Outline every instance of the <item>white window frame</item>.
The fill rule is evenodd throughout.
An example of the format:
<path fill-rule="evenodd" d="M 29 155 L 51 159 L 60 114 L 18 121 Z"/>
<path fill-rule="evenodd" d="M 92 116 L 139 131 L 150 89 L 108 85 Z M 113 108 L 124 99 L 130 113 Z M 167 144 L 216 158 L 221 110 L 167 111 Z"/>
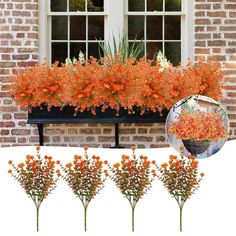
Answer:
<path fill-rule="evenodd" d="M 68 15 L 104 15 L 104 40 L 112 42 L 112 34 L 118 39 L 119 35 L 123 32 L 127 32 L 127 23 L 128 15 L 136 15 L 140 13 L 142 15 L 181 15 L 181 60 L 182 64 L 186 64 L 189 59 L 193 61 L 194 55 L 194 0 L 182 0 L 182 12 L 128 12 L 128 0 L 104 0 L 104 12 L 72 12 Z M 39 62 L 41 63 L 47 60 L 49 63 L 51 58 L 50 51 L 50 36 L 51 38 L 50 20 L 51 14 L 49 14 L 50 0 L 39 0 Z M 62 15 L 65 13 L 56 12 L 52 15 Z"/>

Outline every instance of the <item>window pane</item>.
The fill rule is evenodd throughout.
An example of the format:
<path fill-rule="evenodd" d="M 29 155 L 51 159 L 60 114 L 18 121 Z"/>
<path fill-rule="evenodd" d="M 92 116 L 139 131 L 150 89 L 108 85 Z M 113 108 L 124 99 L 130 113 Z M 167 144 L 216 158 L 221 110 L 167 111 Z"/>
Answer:
<path fill-rule="evenodd" d="M 100 52 L 99 54 L 99 44 L 97 43 L 88 43 L 88 59 L 91 55 L 92 56 L 96 58 L 100 58 L 100 54 L 101 53 L 102 53 L 100 49 Z M 104 54 L 101 54 L 102 57 L 103 55 Z"/>
<path fill-rule="evenodd" d="M 165 0 L 165 11 L 181 11 L 181 0 Z"/>
<path fill-rule="evenodd" d="M 100 39 L 104 39 L 104 16 L 89 16 L 88 19 L 88 39 L 91 40 Z"/>
<path fill-rule="evenodd" d="M 163 11 L 163 0 L 147 0 L 147 11 Z"/>
<path fill-rule="evenodd" d="M 147 45 L 147 58 L 150 59 L 154 59 L 154 57 L 156 57 L 158 52 L 161 51 L 162 51 L 162 42 L 148 42 Z"/>
<path fill-rule="evenodd" d="M 145 11 L 145 1 L 143 0 L 129 0 L 128 6 L 129 4 L 128 9 L 130 11 Z"/>
<path fill-rule="evenodd" d="M 128 19 L 128 39 L 143 39 L 144 37 L 144 16 L 129 16 Z"/>
<path fill-rule="evenodd" d="M 67 34 L 68 30 L 67 23 L 68 17 L 66 16 L 52 16 L 52 40 L 67 40 Z"/>
<path fill-rule="evenodd" d="M 69 11 L 85 11 L 85 0 L 69 0 Z"/>
<path fill-rule="evenodd" d="M 63 12 L 67 11 L 67 0 L 51 0 L 51 11 L 56 12 Z"/>
<path fill-rule="evenodd" d="M 166 16 L 165 19 L 165 39 L 168 40 L 180 40 L 181 36 L 181 21 L 180 16 Z"/>
<path fill-rule="evenodd" d="M 64 63 L 67 57 L 68 57 L 67 54 L 67 43 L 52 43 L 52 61 L 50 62 L 55 63 L 53 62 L 58 61 Z"/>
<path fill-rule="evenodd" d="M 79 54 L 81 50 L 82 52 L 85 56 L 86 58 L 86 44 L 84 43 L 70 43 L 70 57 L 71 59 L 75 58 L 77 59 L 79 58 Z"/>
<path fill-rule="evenodd" d="M 104 1 L 102 0 L 87 0 L 87 5 L 88 11 L 104 11 Z"/>
<path fill-rule="evenodd" d="M 175 65 L 179 65 L 181 61 L 181 43 L 179 42 L 166 42 L 165 45 L 165 55 L 169 61 Z"/>
<path fill-rule="evenodd" d="M 85 40 L 86 38 L 86 17 L 84 16 L 71 16 L 70 19 L 70 39 L 73 40 Z"/>
<path fill-rule="evenodd" d="M 147 16 L 147 39 L 150 40 L 161 40 L 162 38 L 162 16 Z"/>

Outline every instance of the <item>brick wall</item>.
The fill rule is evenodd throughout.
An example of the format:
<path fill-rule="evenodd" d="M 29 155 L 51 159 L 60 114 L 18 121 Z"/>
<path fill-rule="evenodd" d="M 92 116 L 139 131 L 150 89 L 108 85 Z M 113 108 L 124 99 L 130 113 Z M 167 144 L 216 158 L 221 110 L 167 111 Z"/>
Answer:
<path fill-rule="evenodd" d="M 236 0 L 196 0 L 195 7 L 195 59 L 210 59 L 212 58 L 221 62 L 224 72 L 226 78 L 224 83 L 225 87 L 224 94 L 225 98 L 222 102 L 223 106 L 227 111 L 230 122 L 231 129 L 230 134 L 230 139 L 236 138 Z"/>
<path fill-rule="evenodd" d="M 38 0 L 1 0 L 0 5 L 0 94 L 0 146 L 33 145 L 38 143 L 38 132 L 35 126 L 26 124 L 27 115 L 26 111 L 22 110 L 15 106 L 8 92 L 10 83 L 9 77 L 17 66 L 21 67 L 33 65 L 38 59 Z M 225 100 L 222 102 L 229 115 L 231 127 L 230 139 L 236 137 L 236 32 L 236 4 L 235 0 L 195 0 L 195 39 L 195 59 L 204 59 L 213 57 L 221 62 L 227 79 L 225 81 Z M 64 145 L 73 146 L 89 144 L 89 146 L 104 147 L 111 146 L 114 142 L 114 127 L 111 125 L 50 125 L 45 128 L 45 145 Z M 120 126 L 120 141 L 122 145 L 129 146 L 133 144 L 139 144 L 139 147 L 160 147 L 168 145 L 165 137 L 163 124 L 125 124 Z"/>

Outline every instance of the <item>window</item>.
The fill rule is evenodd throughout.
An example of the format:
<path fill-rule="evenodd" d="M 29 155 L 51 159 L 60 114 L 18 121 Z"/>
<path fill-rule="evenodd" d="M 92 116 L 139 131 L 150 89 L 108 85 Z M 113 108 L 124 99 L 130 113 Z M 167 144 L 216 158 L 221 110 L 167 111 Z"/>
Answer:
<path fill-rule="evenodd" d="M 112 35 L 118 38 L 120 32 L 127 32 L 127 43 L 142 40 L 144 47 L 144 55 L 151 59 L 159 49 L 170 61 L 176 65 L 180 62 L 186 63 L 188 58 L 192 58 L 193 50 L 193 8 L 194 0 L 40 0 L 40 59 L 42 62 L 45 57 L 49 61 L 53 62 L 56 60 L 63 61 L 67 58 L 77 57 L 81 50 L 87 58 L 91 55 L 95 57 L 99 57 L 98 41 L 112 41 Z"/>
<path fill-rule="evenodd" d="M 78 58 L 79 52 L 82 51 L 87 58 L 90 56 L 99 57 L 98 41 L 104 41 L 104 20 L 105 16 L 104 7 L 104 0 L 51 0 L 49 12 L 48 16 L 49 26 L 50 31 L 49 34 L 50 40 L 49 49 L 51 61 L 52 63 L 57 60 L 58 61 L 64 62 L 66 58 Z"/>
<path fill-rule="evenodd" d="M 184 14 L 182 12 L 182 4 L 181 0 L 128 0 L 128 13 L 127 11 L 128 18 L 128 41 L 131 42 L 136 39 L 139 40 L 143 40 L 144 44 L 144 54 L 151 60 L 159 50 L 175 65 L 179 64 L 181 61 L 181 18 Z"/>

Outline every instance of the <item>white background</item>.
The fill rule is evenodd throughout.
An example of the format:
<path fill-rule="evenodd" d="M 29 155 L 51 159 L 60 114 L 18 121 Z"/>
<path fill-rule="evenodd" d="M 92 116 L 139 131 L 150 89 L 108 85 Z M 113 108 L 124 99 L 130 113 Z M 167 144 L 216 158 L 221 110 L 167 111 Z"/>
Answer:
<path fill-rule="evenodd" d="M 183 212 L 183 234 L 179 233 L 179 215 L 178 206 L 174 199 L 167 192 L 159 181 L 155 181 L 152 188 L 137 205 L 135 215 L 135 232 L 131 233 L 131 209 L 127 199 L 122 196 L 114 184 L 108 180 L 104 189 L 90 204 L 88 210 L 87 233 L 84 233 L 83 222 L 83 208 L 81 202 L 72 192 L 62 180 L 58 184 L 58 188 L 42 203 L 40 214 L 40 232 L 36 234 L 36 214 L 34 205 L 32 201 L 25 193 L 18 184 L 7 172 L 9 168 L 8 161 L 10 158 L 15 163 L 25 161 L 25 154 L 35 154 L 35 147 L 26 147 L 4 148 L 0 149 L 0 236 L 32 236 L 37 235 L 41 236 L 66 235 L 72 236 L 76 235 L 99 236 L 119 236 L 123 235 L 128 236 L 169 235 L 173 236 L 178 235 L 190 236 L 197 235 L 223 235 L 232 236 L 236 235 L 236 194 L 235 190 L 236 186 L 236 156 L 235 149 L 236 141 L 229 141 L 225 145 L 217 154 L 207 159 L 200 159 L 199 169 L 206 174 L 197 193 L 185 204 Z M 74 154 L 83 154 L 83 150 L 79 148 L 53 147 L 44 147 L 40 150 L 42 154 L 52 155 L 54 159 L 58 159 L 65 163 L 71 161 Z M 106 159 L 112 163 L 119 161 L 121 154 L 131 154 L 131 150 L 125 149 L 91 149 L 88 151 L 90 155 L 100 155 L 101 159 Z M 161 149 L 141 149 L 136 152 L 138 155 L 143 154 L 160 164 L 168 159 L 169 154 L 177 154 L 172 148 L 165 148 Z"/>

